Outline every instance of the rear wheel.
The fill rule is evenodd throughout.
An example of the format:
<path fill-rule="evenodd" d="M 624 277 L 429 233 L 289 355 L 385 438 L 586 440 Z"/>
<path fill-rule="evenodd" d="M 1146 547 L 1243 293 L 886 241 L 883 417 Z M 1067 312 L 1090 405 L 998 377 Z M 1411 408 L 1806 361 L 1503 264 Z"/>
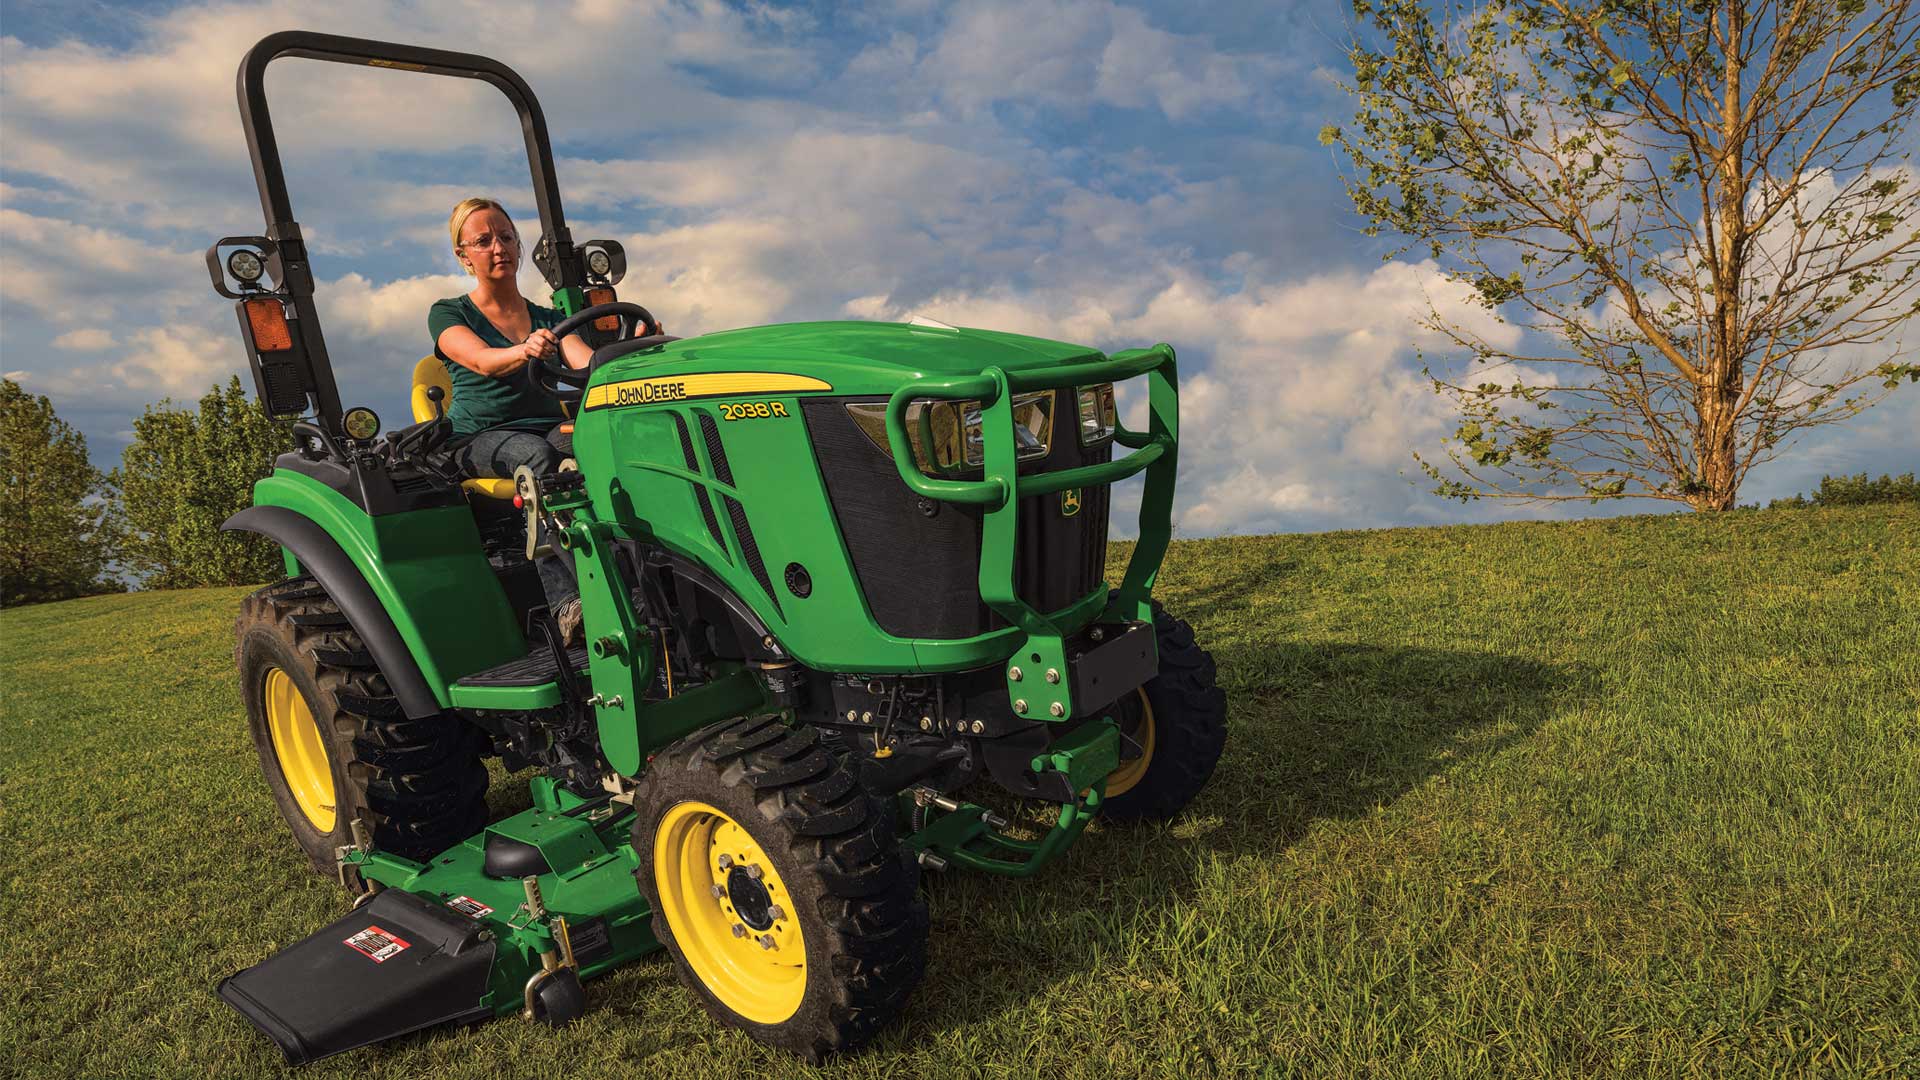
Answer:
<path fill-rule="evenodd" d="M 653 909 L 655 934 L 673 956 L 683 981 L 714 1018 L 813 1061 L 862 1045 L 894 1018 L 924 971 L 927 921 L 913 866 L 898 853 L 889 803 L 868 796 L 809 728 L 790 729 L 776 717 L 762 717 L 717 723 L 659 752 L 648 767 L 635 803 L 634 846 L 639 857 L 637 879 Z"/>
<path fill-rule="evenodd" d="M 236 658 L 252 736 L 271 795 L 316 872 L 334 877 L 336 848 L 351 842 L 351 823 L 358 817 L 368 823 L 375 846 L 410 858 L 423 859 L 460 841 L 485 824 L 487 775 L 474 728 L 452 716 L 408 720 L 359 638 L 319 585 L 303 576 L 253 592 L 243 601 L 237 627 Z"/>
<path fill-rule="evenodd" d="M 1154 604 L 1156 642 L 1159 654 L 1159 673 L 1118 706 L 1124 736 L 1139 749 L 1139 756 L 1127 759 L 1108 777 L 1101 816 L 1117 820 L 1167 819 L 1175 815 L 1194 799 L 1210 778 L 1225 745 L 1226 694 L 1217 686 L 1215 664 L 1210 654 L 1196 643 L 1191 627 Z"/>

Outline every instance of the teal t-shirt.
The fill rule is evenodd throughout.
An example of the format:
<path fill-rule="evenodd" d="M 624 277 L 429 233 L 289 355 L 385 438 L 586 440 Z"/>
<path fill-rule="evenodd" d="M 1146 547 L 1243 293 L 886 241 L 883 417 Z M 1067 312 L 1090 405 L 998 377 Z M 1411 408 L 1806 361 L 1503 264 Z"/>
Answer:
<path fill-rule="evenodd" d="M 435 355 L 447 370 L 452 390 L 447 412 L 456 436 L 468 436 L 493 427 L 506 427 L 545 430 L 565 419 L 558 399 L 530 386 L 525 367 L 500 377 L 485 376 L 449 358 L 437 345 L 441 333 L 454 326 L 465 326 L 475 332 L 488 347 L 505 348 L 515 344 L 499 331 L 466 295 L 436 301 L 429 310 L 429 328 Z M 553 328 L 565 318 L 558 310 L 528 303 L 532 329 Z"/>

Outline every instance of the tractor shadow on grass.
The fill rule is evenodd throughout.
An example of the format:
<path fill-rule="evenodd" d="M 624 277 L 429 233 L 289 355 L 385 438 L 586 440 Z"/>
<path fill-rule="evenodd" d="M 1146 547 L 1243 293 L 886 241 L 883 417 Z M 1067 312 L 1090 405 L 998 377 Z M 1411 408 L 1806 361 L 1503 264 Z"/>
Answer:
<path fill-rule="evenodd" d="M 1581 666 L 1473 652 L 1328 641 L 1248 641 L 1229 630 L 1216 636 L 1203 624 L 1199 638 L 1213 653 L 1229 702 L 1227 746 L 1211 783 L 1182 815 L 1164 825 L 1096 825 L 1059 864 L 1024 882 L 1005 882 L 976 875 L 942 874 L 926 888 L 933 921 L 928 977 L 909 1009 L 907 1029 L 956 1031 L 1002 1010 L 1047 1009 L 1073 977 L 1096 967 L 1113 969 L 1112 992 L 1130 993 L 1126 968 L 1142 934 L 1158 934 L 1165 910 L 1200 901 L 1198 876 L 1219 879 L 1219 863 L 1252 859 L 1276 865 L 1318 823 L 1360 819 L 1434 779 L 1469 774 L 1489 758 L 1529 738 L 1547 719 L 1575 708 L 1595 691 L 1595 673 Z M 1249 893 L 1248 904 L 1276 902 Z M 1165 939 L 1147 949 L 1178 947 Z"/>

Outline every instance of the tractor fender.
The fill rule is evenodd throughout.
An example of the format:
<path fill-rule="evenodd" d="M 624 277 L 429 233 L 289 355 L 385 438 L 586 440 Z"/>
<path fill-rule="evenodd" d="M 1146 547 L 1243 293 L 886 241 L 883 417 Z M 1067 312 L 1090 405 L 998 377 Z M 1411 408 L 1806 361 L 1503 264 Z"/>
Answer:
<path fill-rule="evenodd" d="M 310 518 L 284 507 L 252 506 L 232 516 L 221 525 L 222 531 L 245 531 L 266 536 L 291 552 L 301 565 L 323 587 L 362 640 L 409 719 L 420 719 L 438 715 L 443 710 L 386 610 L 351 559 L 327 531 Z"/>

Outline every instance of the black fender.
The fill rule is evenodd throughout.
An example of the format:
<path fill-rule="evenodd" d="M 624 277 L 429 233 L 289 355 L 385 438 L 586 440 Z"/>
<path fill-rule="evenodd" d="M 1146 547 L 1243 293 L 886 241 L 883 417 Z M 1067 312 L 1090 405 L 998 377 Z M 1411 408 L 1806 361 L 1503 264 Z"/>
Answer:
<path fill-rule="evenodd" d="M 365 645 L 406 714 L 412 720 L 440 715 L 443 709 L 390 616 L 349 556 L 321 526 L 300 513 L 283 507 L 252 506 L 232 516 L 221 525 L 222 531 L 244 531 L 266 536 L 291 552 L 302 566 L 323 587 Z"/>

